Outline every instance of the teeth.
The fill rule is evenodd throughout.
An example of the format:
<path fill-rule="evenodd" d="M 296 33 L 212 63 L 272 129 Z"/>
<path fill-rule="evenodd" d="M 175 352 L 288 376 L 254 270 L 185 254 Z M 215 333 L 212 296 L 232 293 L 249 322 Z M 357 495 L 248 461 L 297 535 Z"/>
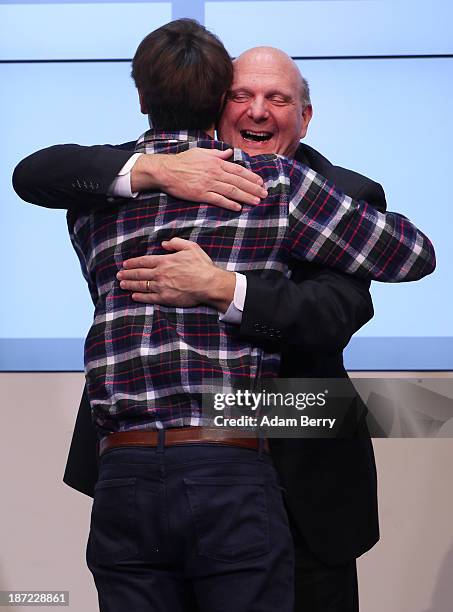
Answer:
<path fill-rule="evenodd" d="M 257 132 L 249 130 L 242 130 L 241 133 L 243 137 L 249 139 L 260 142 L 264 140 L 268 140 L 272 137 L 272 133 L 263 131 L 264 132 Z"/>

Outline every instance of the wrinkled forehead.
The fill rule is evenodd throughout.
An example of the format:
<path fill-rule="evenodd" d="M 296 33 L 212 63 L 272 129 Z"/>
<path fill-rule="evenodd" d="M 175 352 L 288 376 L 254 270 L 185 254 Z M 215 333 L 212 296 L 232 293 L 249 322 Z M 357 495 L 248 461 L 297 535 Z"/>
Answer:
<path fill-rule="evenodd" d="M 301 77 L 299 72 L 292 60 L 277 56 L 264 52 L 258 52 L 256 53 L 244 54 L 233 62 L 234 68 L 233 89 L 242 88 L 251 90 L 262 91 L 270 89 L 280 90 L 297 96 L 301 89 Z"/>

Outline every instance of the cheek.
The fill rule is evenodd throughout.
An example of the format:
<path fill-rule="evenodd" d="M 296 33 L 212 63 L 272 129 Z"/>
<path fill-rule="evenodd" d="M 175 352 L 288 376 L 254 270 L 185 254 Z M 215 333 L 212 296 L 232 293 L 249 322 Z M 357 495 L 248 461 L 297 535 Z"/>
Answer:
<path fill-rule="evenodd" d="M 240 113 L 241 109 L 231 102 L 227 102 L 221 117 L 220 122 L 224 124 L 228 125 L 232 124 L 236 120 Z"/>
<path fill-rule="evenodd" d="M 225 109 L 220 118 L 219 123 L 219 128 L 224 129 L 226 129 L 231 123 L 231 112 L 226 109 Z"/>
<path fill-rule="evenodd" d="M 231 140 L 231 135 L 234 134 L 239 117 L 240 113 L 235 109 L 227 106 L 224 111 L 219 121 L 218 130 L 220 135 L 223 140 L 228 141 L 229 137 Z"/>
<path fill-rule="evenodd" d="M 219 120 L 218 126 L 220 130 L 225 130 L 229 123 L 227 118 L 225 114 L 222 114 L 222 115 Z"/>
<path fill-rule="evenodd" d="M 278 119 L 278 133 L 277 140 L 274 144 L 275 152 L 288 157 L 293 157 L 297 148 L 300 138 L 300 130 L 301 126 L 300 117 L 294 113 L 282 113 Z"/>
<path fill-rule="evenodd" d="M 300 136 L 302 125 L 300 117 L 296 113 L 292 113 L 283 117 L 279 127 L 282 135 L 285 141 L 289 142 L 298 141 L 300 138 Z"/>

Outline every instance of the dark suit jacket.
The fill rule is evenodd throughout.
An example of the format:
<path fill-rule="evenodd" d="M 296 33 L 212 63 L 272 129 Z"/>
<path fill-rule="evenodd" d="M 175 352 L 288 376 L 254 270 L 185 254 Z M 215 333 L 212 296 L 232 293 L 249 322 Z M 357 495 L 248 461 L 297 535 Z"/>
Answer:
<path fill-rule="evenodd" d="M 272 273 L 259 275 L 247 273 L 248 287 L 240 334 L 246 336 L 253 342 L 282 352 L 281 377 L 308 378 L 324 377 L 340 378 L 347 377 L 343 364 L 342 352 L 353 334 L 374 315 L 368 283 L 329 269 L 298 263 L 293 270 L 292 282 Z M 288 511 L 315 554 L 327 564 L 341 564 L 359 556 L 373 546 L 379 538 L 377 506 L 377 484 L 373 450 L 366 422 L 361 419 L 353 438 L 332 440 L 282 439 L 271 440 L 271 452 L 285 490 Z M 115 147 L 80 147 L 76 145 L 60 145 L 35 153 L 21 162 L 16 168 L 13 179 L 14 189 L 23 200 L 53 208 L 68 208 L 79 211 L 105 205 L 107 191 L 114 177 L 129 158 L 135 142 Z M 78 414 L 64 478 L 68 485 L 91 496 L 97 477 L 96 437 L 91 422 L 89 403 L 84 391 Z M 364 200 L 382 211 L 386 208 L 385 195 L 380 185 L 359 174 L 332 164 L 312 147 L 301 144 L 296 157 L 336 184 L 337 188 L 354 198 Z M 275 330 L 281 330 L 281 339 L 276 339 Z"/>

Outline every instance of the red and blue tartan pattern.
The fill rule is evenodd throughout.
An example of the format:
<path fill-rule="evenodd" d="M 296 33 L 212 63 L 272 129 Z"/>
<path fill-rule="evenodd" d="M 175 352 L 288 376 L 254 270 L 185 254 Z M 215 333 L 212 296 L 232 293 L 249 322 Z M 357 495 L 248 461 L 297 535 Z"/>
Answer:
<path fill-rule="evenodd" d="M 95 422 L 101 435 L 116 431 L 203 425 L 201 406 L 203 393 L 212 392 L 212 385 L 221 381 L 227 386 L 239 381 L 278 375 L 279 355 L 253 346 L 237 335 L 235 327 L 219 321 L 217 311 L 209 307 L 177 308 L 134 302 L 129 293 L 120 288 L 116 275 L 124 260 L 136 256 L 167 253 L 160 246 L 162 242 L 176 236 L 197 242 L 220 267 L 236 271 L 274 269 L 289 277 L 292 258 L 311 261 L 368 279 L 391 281 L 415 280 L 431 272 L 435 266 L 434 250 L 429 240 L 404 216 L 393 213 L 382 214 L 363 202 L 357 202 L 338 192 L 321 176 L 297 162 L 275 155 L 250 157 L 236 148 L 233 159 L 263 177 L 269 196 L 256 206 L 246 206 L 238 213 L 207 205 L 184 202 L 162 193 L 144 193 L 118 207 L 108 208 L 84 215 L 68 214 L 70 234 L 95 305 L 95 317 L 85 343 L 85 366 L 88 392 Z M 211 139 L 199 132 L 166 132 L 151 130 L 138 139 L 136 152 L 175 154 L 193 147 L 227 149 L 227 145 Z"/>

